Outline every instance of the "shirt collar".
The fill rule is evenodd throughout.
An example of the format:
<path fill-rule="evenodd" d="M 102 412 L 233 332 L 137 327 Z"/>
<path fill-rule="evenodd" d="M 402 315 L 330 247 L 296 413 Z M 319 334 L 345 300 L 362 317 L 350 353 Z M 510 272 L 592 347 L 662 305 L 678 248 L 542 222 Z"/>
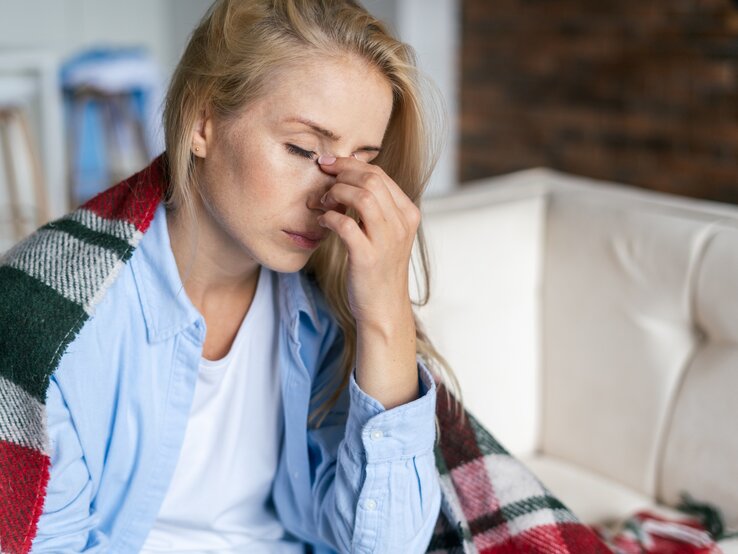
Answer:
<path fill-rule="evenodd" d="M 172 250 L 166 220 L 165 205 L 161 201 L 157 207 L 149 228 L 144 234 L 138 247 L 130 261 L 138 290 L 149 341 L 153 342 L 167 339 L 182 331 L 203 317 L 191 302 L 184 289 Z M 319 319 L 313 290 L 302 272 L 278 273 L 280 307 L 293 324 L 289 326 L 291 333 L 296 334 L 300 312 L 305 313 L 316 330 L 320 328 Z"/>
<path fill-rule="evenodd" d="M 166 221 L 165 205 L 160 201 L 148 229 L 144 234 L 130 261 L 138 289 L 149 341 L 153 342 L 166 339 L 178 333 L 203 317 L 190 301 L 182 284 L 170 242 Z"/>
<path fill-rule="evenodd" d="M 310 322 L 315 329 L 322 332 L 315 294 L 314 290 L 308 281 L 307 275 L 302 272 L 295 272 L 293 273 L 278 273 L 279 289 L 279 297 L 280 308 L 284 313 L 288 314 L 292 323 L 290 328 L 295 339 L 297 336 L 297 327 L 300 313 L 305 313 L 308 317 Z"/>

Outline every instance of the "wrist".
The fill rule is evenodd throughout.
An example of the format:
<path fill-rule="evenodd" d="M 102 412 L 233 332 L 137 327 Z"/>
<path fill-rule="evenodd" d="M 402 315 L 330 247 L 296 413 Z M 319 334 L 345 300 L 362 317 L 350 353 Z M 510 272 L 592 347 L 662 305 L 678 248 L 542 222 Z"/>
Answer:
<path fill-rule="evenodd" d="M 368 333 L 382 338 L 388 340 L 400 334 L 412 333 L 413 338 L 415 335 L 415 320 L 412 305 L 408 302 L 406 306 L 399 307 L 390 311 L 385 312 L 380 316 L 369 319 L 355 320 L 357 333 Z"/>

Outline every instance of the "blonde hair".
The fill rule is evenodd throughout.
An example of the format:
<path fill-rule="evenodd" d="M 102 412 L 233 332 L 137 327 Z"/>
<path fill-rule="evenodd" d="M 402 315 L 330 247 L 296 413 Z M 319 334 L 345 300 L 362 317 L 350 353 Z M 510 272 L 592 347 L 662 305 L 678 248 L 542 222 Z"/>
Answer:
<path fill-rule="evenodd" d="M 428 116 L 442 114 L 426 109 L 421 92 L 421 78 L 412 48 L 393 38 L 383 23 L 375 18 L 354 0 L 216 0 L 193 32 L 170 83 L 164 111 L 165 141 L 170 180 L 164 203 L 185 208 L 195 218 L 194 194 L 199 194 L 195 176 L 195 160 L 191 152 L 192 131 L 203 110 L 208 110 L 227 121 L 265 92 L 271 75 L 301 59 L 353 55 L 368 63 L 388 79 L 393 91 L 393 107 L 381 152 L 373 162 L 382 168 L 418 206 L 438 156 L 441 134 L 434 135 Z M 335 376 L 338 386 L 325 389 L 333 392 L 310 414 L 309 423 L 319 426 L 348 384 L 356 353 L 356 325 L 348 305 L 347 288 L 347 252 L 339 237 L 332 232 L 310 258 L 304 270 L 314 276 L 343 333 L 344 341 L 340 374 Z M 456 398 L 455 407 L 459 408 L 461 393 L 458 382 L 448 363 L 434 347 L 415 315 L 417 353 L 426 363 L 437 381 L 441 381 Z M 421 299 L 413 304 L 420 307 L 428 302 L 430 286 L 428 254 L 421 222 L 416 239 L 424 285 Z M 417 280 L 418 272 L 413 259 L 413 271 Z M 356 217 L 351 209 L 346 214 Z"/>

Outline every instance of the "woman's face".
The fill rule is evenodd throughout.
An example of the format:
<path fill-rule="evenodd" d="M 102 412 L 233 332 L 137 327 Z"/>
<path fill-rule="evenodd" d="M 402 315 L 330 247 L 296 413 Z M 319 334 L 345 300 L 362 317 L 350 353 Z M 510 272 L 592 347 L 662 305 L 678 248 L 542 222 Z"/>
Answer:
<path fill-rule="evenodd" d="M 324 212 L 319 199 L 335 181 L 335 177 L 324 173 L 316 162 L 319 155 L 352 156 L 369 163 L 377 156 L 392 111 L 392 92 L 390 83 L 383 75 L 355 57 L 341 60 L 317 61 L 283 70 L 271 83 L 265 95 L 247 107 L 237 118 L 222 122 L 212 118 L 203 120 L 193 134 L 193 146 L 199 147 L 197 171 L 205 202 L 204 224 L 210 227 L 208 236 L 215 237 L 208 246 L 213 254 L 227 257 L 237 266 L 254 262 L 280 272 L 296 272 L 305 265 L 316 247 L 296 240 L 290 233 L 324 236 L 330 231 L 318 225 L 316 218 Z"/>

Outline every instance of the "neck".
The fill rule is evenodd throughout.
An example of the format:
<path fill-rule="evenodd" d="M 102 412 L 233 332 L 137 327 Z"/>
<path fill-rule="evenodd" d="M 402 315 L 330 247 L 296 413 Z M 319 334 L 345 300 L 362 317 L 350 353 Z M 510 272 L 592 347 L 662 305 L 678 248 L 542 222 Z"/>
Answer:
<path fill-rule="evenodd" d="M 221 230 L 216 227 L 210 215 L 204 210 L 199 209 L 195 221 L 185 210 L 172 207 L 167 209 L 166 219 L 171 247 L 182 282 L 191 302 L 203 314 L 214 311 L 212 307 L 225 306 L 235 298 L 252 297 L 258 280 L 260 265 L 249 257 Z"/>

